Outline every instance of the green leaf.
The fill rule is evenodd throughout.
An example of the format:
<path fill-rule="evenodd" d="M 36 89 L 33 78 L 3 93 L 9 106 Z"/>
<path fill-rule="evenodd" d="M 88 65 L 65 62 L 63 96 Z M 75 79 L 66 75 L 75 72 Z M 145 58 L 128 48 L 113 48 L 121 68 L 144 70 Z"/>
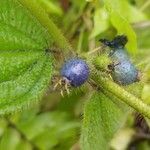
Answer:
<path fill-rule="evenodd" d="M 94 16 L 94 27 L 91 34 L 90 38 L 92 38 L 107 30 L 109 27 L 109 20 L 108 15 L 106 9 L 104 9 L 100 8 L 96 10 Z"/>
<path fill-rule="evenodd" d="M 106 7 L 111 9 L 111 8 L 116 11 L 119 15 L 126 19 L 127 21 L 131 23 L 135 23 L 141 21 L 148 20 L 147 16 L 140 10 L 135 6 L 130 4 L 132 3 L 128 2 L 130 1 L 123 0 L 119 1 L 121 0 L 114 0 L 112 1 L 108 0 L 104 0 L 104 1 L 106 5 Z"/>
<path fill-rule="evenodd" d="M 132 5 L 129 5 L 129 3 L 126 4 L 128 4 L 128 8 L 129 12 L 128 10 L 129 16 L 129 20 L 128 18 L 129 22 L 134 23 L 140 22 L 143 21 L 148 20 L 148 17 L 141 11 L 137 8 Z"/>
<path fill-rule="evenodd" d="M 33 149 L 31 145 L 29 145 L 31 144 L 26 141 L 20 141 L 20 144 L 19 142 L 15 150 L 32 150 Z"/>
<path fill-rule="evenodd" d="M 20 140 L 20 136 L 18 132 L 15 130 L 11 128 L 9 128 L 5 130 L 5 133 L 4 133 L 0 142 L 0 149 L 11 150 L 9 149 L 13 150 L 16 150 L 16 148 Z"/>
<path fill-rule="evenodd" d="M 126 0 L 121 0 L 123 1 L 118 0 L 112 1 L 108 0 L 104 0 L 105 5 L 109 15 L 110 15 L 110 20 L 112 24 L 116 29 L 119 35 L 120 34 L 124 34 L 128 37 L 128 41 L 129 41 L 127 45 L 127 48 L 130 53 L 135 54 L 137 51 L 137 44 L 136 35 L 133 29 L 130 24 L 129 20 L 127 19 L 130 18 L 126 15 L 129 10 L 130 7 L 129 6 Z"/>
<path fill-rule="evenodd" d="M 49 0 L 37 0 L 38 3 L 45 9 L 47 13 L 51 14 L 55 14 L 61 16 L 62 16 L 63 12 L 62 9 L 53 2 Z"/>
<path fill-rule="evenodd" d="M 114 103 L 107 97 L 101 92 L 100 91 L 98 92 L 93 94 L 93 95 L 90 100 L 86 103 L 84 111 L 84 116 L 82 129 L 81 140 L 81 146 L 83 150 L 92 150 L 90 149 L 99 150 L 107 150 L 109 147 L 110 140 L 111 140 L 116 132 L 123 124 L 125 120 L 124 119 L 125 113 L 123 112 L 121 107 L 119 107 Z"/>
<path fill-rule="evenodd" d="M 25 51 L 34 50 L 42 50 L 47 47 L 50 43 L 51 42 L 49 36 L 46 31 L 46 30 L 32 14 L 23 6 L 16 0 L 4 0 L 6 1 L 0 0 L 1 7 L 0 8 L 0 49 L 3 50 L 27 50 Z"/>
<path fill-rule="evenodd" d="M 31 12 L 17 0 L 0 0 L 0 61 L 0 70 L 1 74 L 0 79 L 0 114 L 11 113 L 11 112 L 25 108 L 32 104 L 35 104 L 38 100 L 42 98 L 50 82 L 52 71 L 52 59 L 51 55 L 45 52 L 45 49 L 52 45 L 51 35 L 47 33 L 47 30 Z"/>
<path fill-rule="evenodd" d="M 67 52 L 71 52 L 73 50 L 69 43 L 67 42 L 66 38 L 62 35 L 61 31 L 57 28 L 53 21 L 51 20 L 49 16 L 46 12 L 37 2 L 37 0 L 30 0 L 32 1 L 26 0 L 18 0 L 21 4 L 29 10 L 33 16 L 37 17 L 36 18 L 40 23 L 43 27 L 45 27 L 47 32 L 49 33 L 50 37 L 47 39 L 52 40 L 53 38 L 53 40 L 57 46 Z"/>
<path fill-rule="evenodd" d="M 150 102 L 150 91 L 149 93 L 150 89 L 150 84 L 145 84 L 142 92 L 142 97 L 145 103 L 147 103 L 149 106 Z"/>
<path fill-rule="evenodd" d="M 78 122 L 74 120 L 70 120 L 70 116 L 65 113 L 65 112 L 54 111 L 52 112 L 48 112 L 44 113 L 34 116 L 34 118 L 26 118 L 26 117 L 22 119 L 22 116 L 24 115 L 20 115 L 20 119 L 17 120 L 16 125 L 22 133 L 40 149 L 52 149 L 56 146 L 59 145 L 59 147 L 63 146 L 67 146 L 66 150 L 74 142 L 74 138 L 76 135 L 77 128 L 79 128 L 79 124 Z M 32 115 L 32 112 L 29 113 L 27 113 Z"/>

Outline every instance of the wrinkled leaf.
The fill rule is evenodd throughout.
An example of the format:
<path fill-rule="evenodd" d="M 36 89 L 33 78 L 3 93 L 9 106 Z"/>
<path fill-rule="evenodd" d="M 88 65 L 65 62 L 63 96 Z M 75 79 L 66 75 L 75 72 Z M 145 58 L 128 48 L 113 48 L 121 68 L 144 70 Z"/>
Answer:
<path fill-rule="evenodd" d="M 0 0 L 0 70 L 1 74 L 0 79 L 0 114 L 8 113 L 28 107 L 30 104 L 34 104 L 37 100 L 41 99 L 49 83 L 51 78 L 52 68 L 52 57 L 48 54 L 45 53 L 45 49 L 49 47 L 52 43 L 50 36 L 45 28 L 41 24 L 36 17 L 31 14 L 29 10 L 22 5 L 18 0 Z"/>
<path fill-rule="evenodd" d="M 114 103 L 107 97 L 102 93 L 99 90 L 99 93 L 94 93 L 90 100 L 86 103 L 84 111 L 84 116 L 82 129 L 81 142 L 81 146 L 83 150 L 92 150 L 90 149 L 99 150 L 106 150 L 109 148 L 109 144 L 114 135 L 119 128 L 123 125 L 124 121 L 124 112 L 121 107 L 119 107 Z"/>

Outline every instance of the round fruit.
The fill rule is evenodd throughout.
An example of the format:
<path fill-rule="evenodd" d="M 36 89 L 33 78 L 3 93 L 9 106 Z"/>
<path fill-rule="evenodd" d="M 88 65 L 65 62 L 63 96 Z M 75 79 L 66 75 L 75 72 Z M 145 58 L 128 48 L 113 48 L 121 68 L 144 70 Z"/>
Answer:
<path fill-rule="evenodd" d="M 93 63 L 96 68 L 97 69 L 103 71 L 109 70 L 108 69 L 108 65 L 112 63 L 110 62 L 112 62 L 110 56 L 109 58 L 108 54 L 104 53 L 105 54 L 102 54 L 98 56 L 93 59 Z"/>
<path fill-rule="evenodd" d="M 69 84 L 74 87 L 76 87 L 80 86 L 87 81 L 87 80 L 89 76 L 89 68 L 87 64 L 84 60 L 77 58 L 73 58 L 69 60 L 68 60 L 63 66 L 61 70 L 61 74 L 63 78 L 65 78 L 68 82 L 69 80 Z"/>
<path fill-rule="evenodd" d="M 129 60 L 129 56 L 126 49 L 124 48 L 119 48 L 112 50 L 109 54 L 109 55 L 113 61 L 118 61 Z"/>
<path fill-rule="evenodd" d="M 114 81 L 122 85 L 128 85 L 133 83 L 139 80 L 139 72 L 135 67 L 133 63 L 131 62 L 128 54 L 126 49 L 124 48 L 126 43 L 128 41 L 126 36 L 122 35 L 118 36 L 117 36 L 112 40 L 110 41 L 106 39 L 101 39 L 100 41 L 105 45 L 111 48 L 111 50 L 109 54 L 109 56 L 111 59 L 113 63 L 108 65 L 108 67 L 111 71 L 111 75 Z"/>
<path fill-rule="evenodd" d="M 138 81 L 138 75 L 139 71 L 135 68 L 135 66 L 129 61 L 124 60 L 120 62 L 116 65 L 115 65 L 113 70 L 111 74 L 114 81 L 122 85 L 128 85 L 133 83 L 137 81 Z"/>

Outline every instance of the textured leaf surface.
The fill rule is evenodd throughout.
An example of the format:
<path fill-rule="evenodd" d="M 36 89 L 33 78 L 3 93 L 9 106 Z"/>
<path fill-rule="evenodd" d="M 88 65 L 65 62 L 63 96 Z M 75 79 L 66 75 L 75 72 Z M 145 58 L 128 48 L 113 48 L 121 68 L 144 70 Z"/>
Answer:
<path fill-rule="evenodd" d="M 34 103 L 42 97 L 50 81 L 51 76 L 52 72 L 52 57 L 48 54 L 45 53 L 45 49 L 49 47 L 52 43 L 50 36 L 45 28 L 41 24 L 36 17 L 32 15 L 30 11 L 26 8 L 17 0 L 0 0 L 0 114 L 10 113 L 10 112 L 27 107 L 32 103 Z"/>
<path fill-rule="evenodd" d="M 90 100 L 86 103 L 84 113 L 84 117 L 82 130 L 81 141 L 81 145 L 83 150 L 92 150 L 90 149 L 97 150 L 107 150 L 109 147 L 109 143 L 118 129 L 122 126 L 125 118 L 124 117 L 125 113 L 123 111 L 121 107 L 119 107 L 108 98 L 103 93 L 99 92 L 100 93 L 94 93 Z"/>

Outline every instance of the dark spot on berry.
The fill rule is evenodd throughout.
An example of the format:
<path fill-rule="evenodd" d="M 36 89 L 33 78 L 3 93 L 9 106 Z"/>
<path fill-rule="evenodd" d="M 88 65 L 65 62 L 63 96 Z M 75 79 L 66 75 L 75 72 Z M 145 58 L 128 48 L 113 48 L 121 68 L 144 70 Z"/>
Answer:
<path fill-rule="evenodd" d="M 108 70 L 114 71 L 114 67 L 116 67 L 112 64 L 109 64 L 108 66 Z"/>

